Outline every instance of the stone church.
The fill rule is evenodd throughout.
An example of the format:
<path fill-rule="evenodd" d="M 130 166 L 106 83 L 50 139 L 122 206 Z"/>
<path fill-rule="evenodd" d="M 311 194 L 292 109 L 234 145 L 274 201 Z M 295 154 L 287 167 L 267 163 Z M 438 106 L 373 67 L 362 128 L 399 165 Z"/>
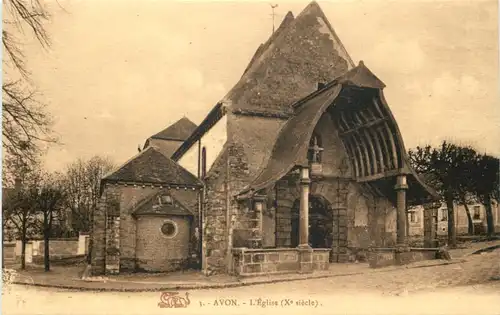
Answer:
<path fill-rule="evenodd" d="M 212 109 L 198 126 L 185 118 L 148 139 L 140 153 L 102 179 L 102 198 L 95 215 L 92 255 L 92 274 L 100 274 L 133 271 L 165 272 L 196 267 L 207 274 L 225 272 L 244 276 L 288 272 L 308 272 L 328 268 L 330 264 L 357 261 L 378 250 L 391 252 L 395 262 L 403 263 L 415 257 L 406 240 L 407 206 L 417 204 L 432 204 L 438 195 L 420 179 L 410 165 L 398 126 L 384 97 L 384 83 L 361 62 L 355 64 L 317 3 L 311 2 L 296 18 L 290 11 L 272 36 L 258 48 L 239 81 Z M 435 218 L 432 210 L 425 213 L 427 239 L 432 239 Z"/>

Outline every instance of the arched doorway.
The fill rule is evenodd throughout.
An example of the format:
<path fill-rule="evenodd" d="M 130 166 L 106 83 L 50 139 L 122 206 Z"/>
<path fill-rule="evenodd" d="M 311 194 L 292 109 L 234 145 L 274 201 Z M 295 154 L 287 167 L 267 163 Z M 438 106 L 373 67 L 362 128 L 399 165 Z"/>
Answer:
<path fill-rule="evenodd" d="M 309 243 L 312 248 L 331 248 L 332 244 L 333 220 L 330 204 L 324 197 L 320 196 L 310 195 L 309 198 Z M 292 210 L 291 227 L 291 244 L 293 248 L 299 245 L 300 221 L 300 201 L 298 198 L 294 203 Z"/>

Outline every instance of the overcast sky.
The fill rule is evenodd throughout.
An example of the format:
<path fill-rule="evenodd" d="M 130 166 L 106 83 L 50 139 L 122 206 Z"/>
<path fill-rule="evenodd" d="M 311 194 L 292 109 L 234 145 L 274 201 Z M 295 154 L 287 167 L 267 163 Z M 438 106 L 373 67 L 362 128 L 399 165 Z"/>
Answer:
<path fill-rule="evenodd" d="M 108 155 L 119 164 L 137 153 L 137 146 L 147 138 L 185 115 L 198 124 L 214 104 L 220 100 L 239 78 L 259 44 L 266 41 L 272 29 L 271 9 L 268 2 L 185 2 L 134 0 L 107 1 L 101 0 L 69 1 L 59 0 L 60 6 L 51 4 L 52 21 L 48 27 L 53 43 L 50 50 L 44 51 L 32 42 L 24 49 L 34 80 L 56 118 L 55 130 L 64 144 L 49 150 L 46 167 L 56 171 L 78 157 L 86 158 L 96 154 Z M 500 155 L 500 109 L 498 105 L 498 52 L 497 1 L 489 1 L 342 1 L 318 1 L 356 65 L 360 59 L 386 84 L 385 95 L 400 128 L 407 148 L 428 143 L 435 144 L 444 139 L 475 145 L 479 150 Z M 276 2 L 277 26 L 288 10 L 296 16 L 307 5 L 308 1 Z"/>

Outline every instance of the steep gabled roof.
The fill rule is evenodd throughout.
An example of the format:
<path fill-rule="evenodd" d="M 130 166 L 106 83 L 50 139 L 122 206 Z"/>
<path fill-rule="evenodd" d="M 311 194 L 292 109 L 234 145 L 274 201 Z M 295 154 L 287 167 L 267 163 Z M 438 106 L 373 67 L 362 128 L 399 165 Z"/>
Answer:
<path fill-rule="evenodd" d="M 170 126 L 154 135 L 151 138 L 167 140 L 174 140 L 183 141 L 187 139 L 198 126 L 186 117 L 184 117 L 179 120 Z"/>
<path fill-rule="evenodd" d="M 120 167 L 103 178 L 103 182 L 120 182 L 169 185 L 175 186 L 192 187 L 201 187 L 203 184 L 192 174 L 181 166 L 162 154 L 155 147 L 148 147 Z"/>
<path fill-rule="evenodd" d="M 313 1 L 295 18 L 291 12 L 287 14 L 281 24 L 265 43 L 259 46 L 239 81 L 235 85 L 217 105 L 213 108 L 193 134 L 179 148 L 172 156 L 175 161 L 179 160 L 195 142 L 199 140 L 227 111 L 249 115 L 256 114 L 286 119 L 293 111 L 289 106 L 314 91 L 319 83 L 329 82 L 345 73 L 355 66 L 350 56 L 318 4 Z"/>
<path fill-rule="evenodd" d="M 256 113 L 290 113 L 290 105 L 315 90 L 319 82 L 329 82 L 343 74 L 354 67 L 352 60 L 321 9 L 316 2 L 312 2 L 294 19 L 292 14 L 288 14 L 282 24 L 266 43 L 260 46 L 239 82 L 235 85 L 223 99 L 223 103 L 231 108 L 235 112 L 243 111 L 247 114 L 252 111 Z"/>

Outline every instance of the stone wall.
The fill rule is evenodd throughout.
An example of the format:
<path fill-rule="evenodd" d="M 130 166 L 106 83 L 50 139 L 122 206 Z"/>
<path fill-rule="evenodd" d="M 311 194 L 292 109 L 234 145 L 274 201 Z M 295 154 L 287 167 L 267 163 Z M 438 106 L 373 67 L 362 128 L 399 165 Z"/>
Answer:
<path fill-rule="evenodd" d="M 2 253 L 3 257 L 3 261 L 5 265 L 14 264 L 16 261 L 16 254 L 15 250 L 16 248 L 16 244 L 14 243 L 3 243 Z"/>
<path fill-rule="evenodd" d="M 171 189 L 148 186 L 132 185 L 112 185 L 108 184 L 105 188 L 95 214 L 94 224 L 92 258 L 92 272 L 96 275 L 101 275 L 105 273 L 105 264 L 109 265 L 113 272 L 124 271 L 135 271 L 137 266 L 136 250 L 137 244 L 137 227 L 136 220 L 132 215 L 137 209 L 141 201 L 162 190 L 169 191 L 172 196 L 194 212 L 194 217 L 193 225 L 198 224 L 198 192 L 191 189 Z M 116 213 L 110 213 L 112 205 L 117 207 Z M 116 218 L 109 220 L 110 214 Z M 108 225 L 111 229 L 105 229 Z"/>
<path fill-rule="evenodd" d="M 137 266 L 139 270 L 157 272 L 164 272 L 187 268 L 189 264 L 189 247 L 191 230 L 191 225 L 190 218 L 185 216 L 173 216 L 165 217 L 144 215 L 137 218 L 137 246 L 136 250 L 137 260 Z M 176 225 L 177 231 L 173 237 L 166 237 L 161 231 L 162 224 L 168 222 L 172 222 Z"/>
<path fill-rule="evenodd" d="M 426 260 L 436 259 L 438 254 L 439 250 L 438 248 L 430 250 L 426 250 L 418 248 L 411 248 L 407 250 L 403 251 L 399 251 L 394 248 L 378 248 L 376 249 L 371 249 L 368 253 L 368 260 L 370 268 L 377 268 L 390 266 L 395 265 L 403 265 L 415 262 Z"/>
<path fill-rule="evenodd" d="M 79 244 L 79 239 L 50 239 L 49 242 L 49 255 L 54 258 L 59 257 L 63 257 L 74 256 L 78 254 Z M 43 257 L 45 250 L 44 241 L 39 241 L 36 245 L 37 249 L 35 254 L 35 248 L 34 249 L 34 256 L 38 255 Z M 35 247 L 35 242 L 33 242 L 34 246 Z"/>
<path fill-rule="evenodd" d="M 296 272 L 301 271 L 301 262 L 310 264 L 313 269 L 307 271 L 318 270 L 328 270 L 329 264 L 329 249 L 316 249 L 310 253 L 304 253 L 309 256 L 306 263 L 304 260 L 304 254 L 297 249 L 286 249 L 282 248 L 278 249 L 258 249 L 236 248 L 233 251 L 234 270 L 237 275 L 244 276 L 252 276 Z"/>

